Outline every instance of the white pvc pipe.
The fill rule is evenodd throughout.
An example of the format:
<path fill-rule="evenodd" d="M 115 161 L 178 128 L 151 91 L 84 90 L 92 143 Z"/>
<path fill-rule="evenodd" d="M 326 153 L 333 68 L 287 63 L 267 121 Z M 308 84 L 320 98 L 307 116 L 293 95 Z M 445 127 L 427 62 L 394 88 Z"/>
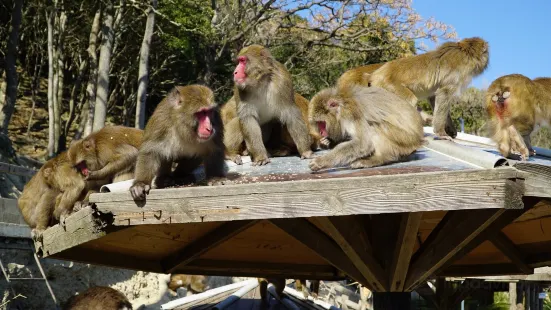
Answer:
<path fill-rule="evenodd" d="M 233 289 L 237 289 L 250 284 L 254 282 L 258 283 L 256 279 L 250 279 L 244 281 L 224 286 L 209 290 L 199 294 L 195 294 L 171 301 L 165 304 L 161 305 L 161 309 L 173 309 L 191 302 L 198 300 L 209 298 L 219 294 Z"/>
<path fill-rule="evenodd" d="M 214 310 L 221 310 L 227 307 L 244 296 L 246 294 L 257 287 L 258 287 L 259 284 L 257 280 L 246 285 L 237 291 L 235 292 L 227 298 L 216 305 L 213 309 Z"/>
<path fill-rule="evenodd" d="M 132 185 L 134 179 L 133 179 L 128 180 L 104 185 L 100 188 L 100 193 L 117 192 L 119 192 L 128 191 Z"/>

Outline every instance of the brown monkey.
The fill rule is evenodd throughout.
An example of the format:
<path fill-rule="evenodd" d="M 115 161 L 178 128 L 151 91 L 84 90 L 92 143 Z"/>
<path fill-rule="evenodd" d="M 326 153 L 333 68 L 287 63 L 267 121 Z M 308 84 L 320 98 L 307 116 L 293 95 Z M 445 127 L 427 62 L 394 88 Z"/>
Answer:
<path fill-rule="evenodd" d="M 113 288 L 101 286 L 96 286 L 88 289 L 82 293 L 71 297 L 67 302 L 63 308 L 65 310 L 131 310 L 133 309 L 132 305 L 125 295 Z"/>
<path fill-rule="evenodd" d="M 280 299 L 284 297 L 283 292 L 285 288 L 286 284 L 284 278 L 258 278 L 259 286 L 260 284 L 260 289 L 261 301 L 264 303 L 268 301 L 267 297 L 268 295 L 268 284 L 271 283 L 274 285 L 276 293 Z"/>
<path fill-rule="evenodd" d="M 490 127 L 494 134 L 494 139 L 498 145 L 498 150 L 505 156 L 509 156 L 513 153 L 520 153 L 522 159 L 526 159 L 531 155 L 536 155 L 532 147 L 530 136 L 536 125 L 547 125 L 551 120 L 551 78 L 537 78 L 533 80 L 519 74 L 511 74 L 499 78 L 492 82 L 486 93 L 486 106 L 487 112 L 490 118 Z"/>
<path fill-rule="evenodd" d="M 457 131 L 451 121 L 450 112 L 451 105 L 455 99 L 455 95 L 467 87 L 473 78 L 481 74 L 487 68 L 489 55 L 488 43 L 479 37 L 464 39 L 458 42 L 449 42 L 445 43 L 433 51 L 419 55 L 402 58 L 387 63 L 372 73 L 368 82 L 373 86 L 382 87 L 397 94 L 414 106 L 418 100 L 435 96 L 435 102 L 429 101 L 433 109 L 433 121 L 434 133 L 442 138 L 456 137 Z"/>
<path fill-rule="evenodd" d="M 75 203 L 87 199 L 89 190 L 99 189 L 99 186 L 94 182 L 89 182 L 85 181 L 83 176 L 74 168 L 65 151 L 59 155 L 45 163 L 41 168 L 25 186 L 22 194 L 18 201 L 18 205 L 25 220 L 32 230 L 31 232 L 33 239 L 40 239 L 42 233 L 46 228 L 59 222 L 63 227 L 65 224 L 65 219 L 72 213 Z"/>
<path fill-rule="evenodd" d="M 240 127 L 248 150 L 252 157 L 253 165 L 264 165 L 270 162 L 266 148 L 263 142 L 262 126 L 276 120 L 285 126 L 293 140 L 302 158 L 310 158 L 312 154 L 312 140 L 305 122 L 302 118 L 300 109 L 294 101 L 294 94 L 293 85 L 290 74 L 281 63 L 274 59 L 269 50 L 259 45 L 252 45 L 242 49 L 237 58 L 238 64 L 234 72 L 234 96 L 237 108 L 237 119 L 233 119 L 227 124 L 228 132 L 237 132 Z M 238 149 L 241 142 L 233 137 L 229 136 L 224 141 L 227 148 L 234 150 Z M 238 156 L 234 156 L 235 162 L 240 163 Z"/>
<path fill-rule="evenodd" d="M 203 163 L 207 178 L 225 176 L 223 133 L 223 127 L 219 109 L 215 102 L 212 90 L 207 87 L 199 85 L 191 85 L 187 86 L 178 86 L 172 89 L 165 99 L 159 103 L 147 124 L 144 133 L 143 142 L 138 155 L 135 172 L 135 180 L 130 190 L 132 197 L 136 200 L 143 200 L 149 192 L 153 178 L 156 177 L 157 187 L 166 184 L 166 178 L 170 176 L 173 162 L 178 164 L 172 175 L 176 177 L 189 177 L 194 169 Z"/>
<path fill-rule="evenodd" d="M 142 142 L 143 134 L 143 130 L 128 127 L 118 126 L 107 126 L 74 143 L 69 147 L 68 154 L 74 166 L 78 168 L 87 180 L 103 180 L 105 183 L 123 181 L 133 178 L 133 173 L 139 149 Z"/>
<path fill-rule="evenodd" d="M 358 67 L 349 70 L 342 74 L 337 81 L 336 84 L 337 89 L 339 89 L 353 85 L 369 86 L 369 78 L 374 71 L 378 69 L 386 63 L 378 63 L 376 64 L 371 64 Z"/>
<path fill-rule="evenodd" d="M 272 156 L 287 156 L 298 152 L 294 141 L 286 127 L 277 121 L 272 121 L 261 126 L 263 137 L 263 141 L 268 152 Z M 240 159 L 240 155 L 246 156 L 248 153 L 240 126 L 226 127 L 225 128 L 225 142 L 227 142 L 230 148 L 226 147 L 226 158 L 239 164 L 241 163 Z M 235 97 L 231 97 L 225 105 L 221 108 L 222 122 L 226 125 L 232 120 L 237 118 L 237 114 Z M 298 93 L 294 93 L 295 104 L 299 107 L 304 121 L 308 124 L 308 107 L 309 101 Z M 317 132 L 309 129 L 310 134 L 313 140 L 312 148 L 315 149 L 321 147 L 319 142 L 321 138 Z M 234 150 L 230 147 L 234 145 Z"/>
<path fill-rule="evenodd" d="M 421 117 L 415 108 L 396 95 L 380 88 L 374 87 L 367 88 L 359 86 L 353 86 L 338 91 L 334 88 L 326 89 L 317 94 L 312 100 L 312 105 L 317 112 L 325 110 L 327 115 L 331 115 L 340 126 L 335 126 L 324 117 L 312 117 L 312 122 L 317 122 L 321 135 L 328 137 L 336 130 L 341 135 L 349 135 L 349 140 L 339 144 L 327 154 L 315 158 L 308 164 L 311 170 L 316 171 L 321 169 L 348 165 L 352 168 L 364 168 L 378 166 L 399 160 L 409 155 L 422 145 L 424 136 Z"/>
<path fill-rule="evenodd" d="M 296 280 L 295 281 L 295 289 L 302 292 L 305 298 L 308 298 L 309 295 L 308 290 L 306 286 L 306 280 L 304 279 L 298 279 Z M 312 293 L 313 298 L 317 298 L 317 297 L 319 293 L 319 287 L 320 281 L 318 280 L 311 280 L 310 283 L 310 290 Z"/>
<path fill-rule="evenodd" d="M 168 285 L 169 289 L 175 292 L 178 288 L 183 287 L 190 291 L 194 293 L 199 293 L 203 292 L 208 289 L 206 282 L 206 277 L 201 275 L 193 275 L 177 274 L 173 274 L 170 278 Z"/>

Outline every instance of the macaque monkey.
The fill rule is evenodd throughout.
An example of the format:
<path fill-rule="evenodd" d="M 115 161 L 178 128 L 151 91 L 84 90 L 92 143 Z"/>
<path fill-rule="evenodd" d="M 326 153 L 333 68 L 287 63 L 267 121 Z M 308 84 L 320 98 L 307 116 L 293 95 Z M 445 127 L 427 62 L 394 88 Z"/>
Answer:
<path fill-rule="evenodd" d="M 359 86 L 352 86 L 345 89 L 338 90 L 334 88 L 325 89 L 314 96 L 311 103 L 310 120 L 317 123 L 320 133 L 323 137 L 340 136 L 349 136 L 348 140 L 339 144 L 328 153 L 319 157 L 314 158 L 309 164 L 310 170 L 317 171 L 322 169 L 348 165 L 352 168 L 364 168 L 378 166 L 397 161 L 411 154 L 423 144 L 424 135 L 421 117 L 415 108 L 407 102 L 396 95 L 383 89 L 376 87 L 367 88 Z"/>
<path fill-rule="evenodd" d="M 497 143 L 498 149 L 503 155 L 507 157 L 514 153 L 519 153 L 523 160 L 536 154 L 531 145 L 530 135 L 536 126 L 541 125 L 548 125 L 551 120 L 551 78 L 537 78 L 533 80 L 519 74 L 511 74 L 499 78 L 492 82 L 486 93 L 486 106 L 487 112 L 490 118 L 490 125 L 491 129 L 494 133 L 494 139 Z"/>
<path fill-rule="evenodd" d="M 134 168 L 143 136 L 143 130 L 128 127 L 118 126 L 106 126 L 98 131 L 94 132 L 85 138 L 75 142 L 71 145 L 68 151 L 68 155 L 74 165 L 86 178 L 86 180 L 103 180 L 104 184 L 132 179 Z"/>
<path fill-rule="evenodd" d="M 379 63 L 375 64 L 366 65 L 362 66 L 351 69 L 342 74 L 337 81 L 336 84 L 337 89 L 339 89 L 353 85 L 358 85 L 367 87 L 371 85 L 369 85 L 369 79 L 371 75 L 374 71 L 378 69 L 386 63 Z"/>
<path fill-rule="evenodd" d="M 208 289 L 206 282 L 206 277 L 201 275 L 194 275 L 176 274 L 172 274 L 168 286 L 169 289 L 175 292 L 178 288 L 183 287 L 189 292 L 196 293 L 201 293 Z"/>
<path fill-rule="evenodd" d="M 429 101 L 433 109 L 433 124 L 434 132 L 439 138 L 450 139 L 458 134 L 450 116 L 451 105 L 456 99 L 456 95 L 468 86 L 472 79 L 484 72 L 488 65 L 489 51 L 488 43 L 479 37 L 464 39 L 458 42 L 449 42 L 445 43 L 433 51 L 419 55 L 407 57 L 388 62 L 380 68 L 373 72 L 369 78 L 370 85 L 384 88 L 400 96 L 412 105 L 416 104 L 418 100 L 425 99 L 435 95 L 435 102 Z"/>
<path fill-rule="evenodd" d="M 88 191 L 94 189 L 95 183 L 85 181 L 83 176 L 74 168 L 65 151 L 54 158 L 46 162 L 25 186 L 22 194 L 18 201 L 18 205 L 25 220 L 31 229 L 31 234 L 33 239 L 40 240 L 44 230 L 58 222 L 63 226 L 65 225 L 65 220 L 73 211 L 74 206 L 77 201 L 86 200 Z"/>
<path fill-rule="evenodd" d="M 235 97 L 231 97 L 221 109 L 221 114 L 223 122 L 225 126 L 225 140 L 228 144 L 226 147 L 226 158 L 241 165 L 240 155 L 245 156 L 249 154 L 243 136 L 240 126 L 235 126 L 231 127 L 227 126 L 230 121 L 237 118 L 237 113 Z M 295 143 L 286 127 L 277 121 L 272 121 L 261 126 L 263 137 L 263 141 L 268 152 L 272 156 L 288 156 L 294 153 L 298 153 Z M 298 93 L 294 93 L 294 97 L 295 103 L 301 111 L 304 120 L 308 125 L 308 107 L 309 101 Z M 313 140 L 312 148 L 317 150 L 321 137 L 313 130 L 309 130 Z"/>
<path fill-rule="evenodd" d="M 132 197 L 136 200 L 144 200 L 150 190 L 153 178 L 157 178 L 155 184 L 159 187 L 164 186 L 171 175 L 177 177 L 189 177 L 194 169 L 203 163 L 207 178 L 225 176 L 225 171 L 223 135 L 223 127 L 218 105 L 214 102 L 214 95 L 211 89 L 200 85 L 176 86 L 158 105 L 146 126 L 144 133 L 143 142 L 139 151 L 135 171 L 135 179 L 130 190 Z M 175 170 L 171 171 L 173 162 L 177 163 Z"/>
<path fill-rule="evenodd" d="M 283 298 L 283 292 L 285 288 L 286 284 L 286 280 L 283 278 L 258 278 L 258 283 L 259 281 L 261 299 L 262 303 L 266 303 L 268 301 L 267 297 L 269 293 L 268 292 L 268 284 L 271 283 L 274 285 L 277 296 L 278 295 L 279 299 Z"/>
<path fill-rule="evenodd" d="M 306 286 L 306 280 L 302 279 L 296 279 L 295 282 L 295 289 L 298 291 L 302 291 L 304 298 L 308 298 L 309 294 L 308 290 Z M 317 298 L 317 297 L 319 293 L 319 287 L 320 281 L 318 280 L 311 280 L 310 283 L 310 290 L 312 293 L 313 298 Z"/>
<path fill-rule="evenodd" d="M 311 158 L 312 154 L 311 146 L 313 142 L 299 108 L 295 102 L 292 79 L 289 73 L 281 63 L 274 59 L 269 50 L 259 45 L 252 45 L 242 49 L 237 58 L 238 63 L 234 72 L 234 98 L 236 102 L 237 118 L 230 121 L 227 125 L 227 132 L 238 132 L 240 127 L 248 150 L 252 157 L 252 165 L 264 165 L 270 162 L 263 140 L 262 126 L 276 120 L 286 127 L 300 154 L 301 158 Z M 224 144 L 229 150 L 237 150 L 242 142 L 229 134 L 225 139 Z M 233 159 L 238 165 L 241 161 L 238 155 L 233 154 Z"/>
<path fill-rule="evenodd" d="M 88 289 L 80 294 L 71 297 L 67 302 L 63 308 L 63 310 L 131 310 L 133 309 L 132 305 L 125 295 L 119 291 L 109 287 L 97 286 Z"/>

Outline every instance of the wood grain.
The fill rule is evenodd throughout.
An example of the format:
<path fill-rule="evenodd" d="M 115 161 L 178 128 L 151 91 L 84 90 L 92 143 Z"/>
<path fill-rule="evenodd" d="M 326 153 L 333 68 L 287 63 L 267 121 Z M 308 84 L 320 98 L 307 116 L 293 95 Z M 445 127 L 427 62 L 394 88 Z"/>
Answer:
<path fill-rule="evenodd" d="M 394 252 L 394 257 L 390 269 L 390 291 L 397 292 L 403 291 L 408 270 L 413 252 L 414 245 L 417 241 L 417 235 L 421 221 L 422 213 L 419 212 L 415 213 L 405 213 L 401 215 L 402 217 L 395 249 Z"/>

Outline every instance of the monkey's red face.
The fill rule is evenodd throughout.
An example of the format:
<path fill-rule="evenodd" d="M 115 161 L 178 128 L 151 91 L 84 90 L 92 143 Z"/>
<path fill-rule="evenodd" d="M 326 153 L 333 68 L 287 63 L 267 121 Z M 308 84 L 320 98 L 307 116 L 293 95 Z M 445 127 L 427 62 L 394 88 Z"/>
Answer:
<path fill-rule="evenodd" d="M 247 63 L 248 59 L 247 56 L 239 56 L 238 59 L 238 64 L 234 72 L 234 81 L 237 85 L 238 86 L 244 86 L 245 83 L 247 79 L 246 68 Z"/>
<path fill-rule="evenodd" d="M 195 113 L 195 117 L 198 123 L 197 128 L 197 134 L 200 141 L 207 141 L 212 137 L 215 132 L 214 128 L 212 124 L 212 117 L 214 112 L 212 108 L 203 108 Z"/>
<path fill-rule="evenodd" d="M 324 121 L 318 121 L 317 124 L 319 132 L 322 137 L 328 137 L 328 133 L 326 127 L 326 122 Z"/>
<path fill-rule="evenodd" d="M 494 103 L 496 107 L 496 112 L 499 117 L 502 118 L 506 112 L 506 108 L 508 99 L 510 97 L 511 93 L 508 89 L 503 92 L 499 92 L 493 95 L 491 99 Z"/>
<path fill-rule="evenodd" d="M 81 162 L 74 167 L 83 175 L 86 176 L 88 176 L 89 172 L 89 170 L 87 166 L 85 161 L 83 161 Z"/>

